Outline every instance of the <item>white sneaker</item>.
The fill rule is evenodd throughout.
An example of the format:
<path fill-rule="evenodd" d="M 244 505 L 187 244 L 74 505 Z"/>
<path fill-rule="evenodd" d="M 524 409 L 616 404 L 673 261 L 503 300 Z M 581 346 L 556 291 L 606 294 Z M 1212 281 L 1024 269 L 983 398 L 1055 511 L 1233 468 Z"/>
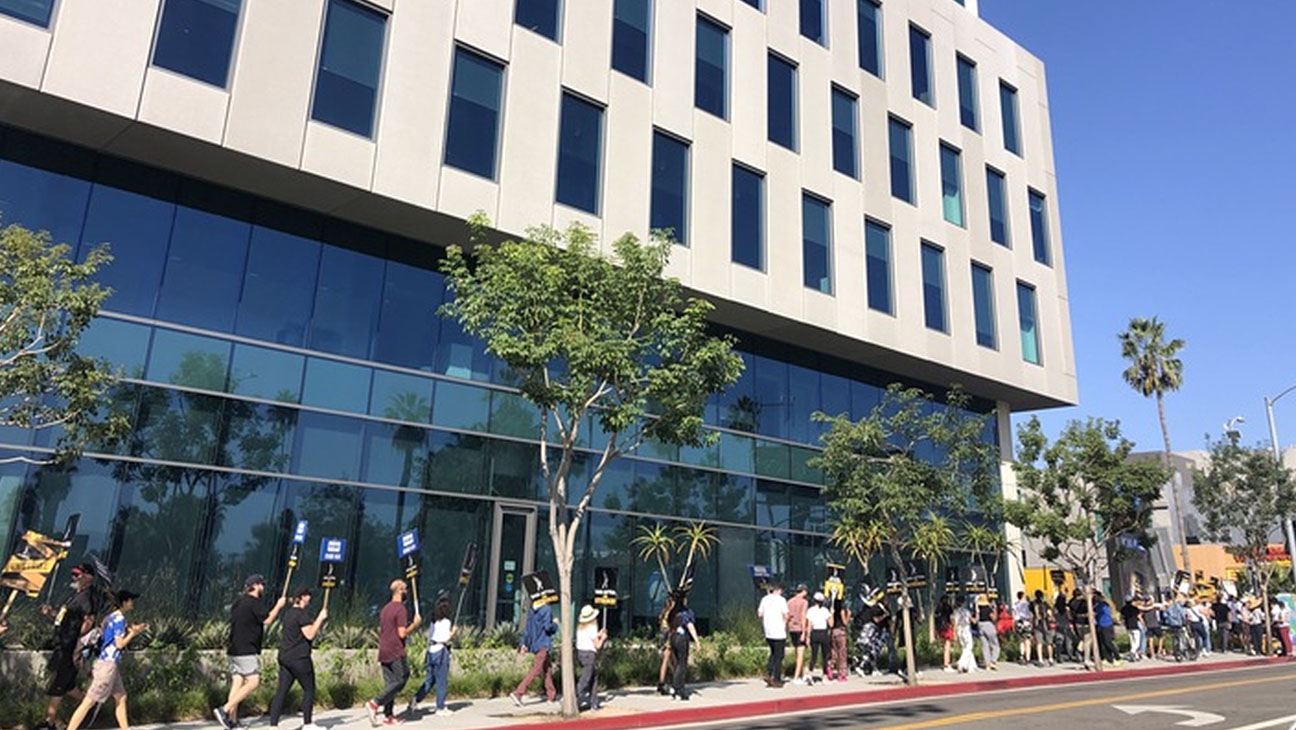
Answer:
<path fill-rule="evenodd" d="M 322 727 L 314 723 L 309 723 L 302 726 L 301 730 L 323 730 Z"/>
<path fill-rule="evenodd" d="M 440 716 L 452 716 L 456 712 L 448 707 L 433 710 L 433 714 Z"/>

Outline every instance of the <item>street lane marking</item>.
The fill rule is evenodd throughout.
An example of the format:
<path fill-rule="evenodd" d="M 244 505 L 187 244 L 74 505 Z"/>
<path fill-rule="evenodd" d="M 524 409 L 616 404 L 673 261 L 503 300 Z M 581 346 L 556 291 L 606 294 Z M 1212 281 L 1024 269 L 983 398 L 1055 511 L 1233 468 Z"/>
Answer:
<path fill-rule="evenodd" d="M 1145 692 L 1119 696 L 1113 696 L 1045 705 L 1039 705 L 991 711 L 976 712 L 904 724 L 878 726 L 869 730 L 917 730 L 1028 714 L 1052 712 L 1075 708 L 1126 702 L 1136 700 L 1215 690 L 1296 679 L 1296 674 L 1286 674 L 1279 676 L 1217 683 Z"/>
<path fill-rule="evenodd" d="M 1272 720 L 1260 722 L 1235 728 L 1231 730 L 1261 730 L 1290 723 L 1296 723 L 1296 714 L 1284 717 L 1276 718 Z"/>
<path fill-rule="evenodd" d="M 1198 727 L 1223 722 L 1226 718 L 1220 715 L 1208 712 L 1193 710 L 1183 705 L 1127 705 L 1113 704 L 1112 708 L 1130 715 L 1137 715 L 1145 713 L 1156 713 L 1177 715 L 1187 717 L 1187 720 L 1175 722 L 1177 726 Z"/>

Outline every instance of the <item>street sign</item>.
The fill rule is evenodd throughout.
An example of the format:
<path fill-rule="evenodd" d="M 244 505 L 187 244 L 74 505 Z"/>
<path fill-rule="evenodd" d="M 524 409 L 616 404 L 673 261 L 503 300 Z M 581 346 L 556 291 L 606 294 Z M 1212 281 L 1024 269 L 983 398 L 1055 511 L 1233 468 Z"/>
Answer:
<path fill-rule="evenodd" d="M 596 566 L 594 572 L 594 592 L 593 603 L 597 606 L 609 608 L 615 608 L 618 602 L 617 585 L 617 569 L 613 567 Z"/>

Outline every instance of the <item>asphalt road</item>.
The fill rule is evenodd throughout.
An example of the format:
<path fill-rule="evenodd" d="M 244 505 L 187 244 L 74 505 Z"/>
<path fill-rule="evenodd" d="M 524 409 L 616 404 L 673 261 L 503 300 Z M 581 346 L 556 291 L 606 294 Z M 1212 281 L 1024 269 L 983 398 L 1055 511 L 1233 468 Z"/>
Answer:
<path fill-rule="evenodd" d="M 866 730 L 914 730 L 943 727 L 973 730 L 1028 728 L 1035 730 L 1063 730 L 1073 728 L 1161 730 L 1184 727 L 1201 727 L 1213 730 L 1296 730 L 1296 664 L 1270 667 L 1004 691 L 872 705 L 696 726 L 714 730 L 805 730 L 825 728 L 860 728 Z"/>

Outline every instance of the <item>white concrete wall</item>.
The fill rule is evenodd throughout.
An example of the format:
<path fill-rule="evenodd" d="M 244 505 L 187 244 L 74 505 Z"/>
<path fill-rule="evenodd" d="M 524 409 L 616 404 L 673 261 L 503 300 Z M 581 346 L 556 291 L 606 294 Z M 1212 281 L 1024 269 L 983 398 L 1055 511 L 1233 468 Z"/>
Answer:
<path fill-rule="evenodd" d="M 392 11 L 374 137 L 366 139 L 308 120 L 325 0 L 246 0 L 228 89 L 218 89 L 148 65 L 159 0 L 128 3 L 60 1 L 50 31 L 0 17 L 0 81 L 208 143 L 214 147 L 346 186 L 356 194 L 462 218 L 480 208 L 509 234 L 538 223 L 586 223 L 606 241 L 627 231 L 647 235 L 651 133 L 654 125 L 691 141 L 690 244 L 673 259 L 670 271 L 695 291 L 772 315 L 753 326 L 776 337 L 787 322 L 811 324 L 830 335 L 946 367 L 948 372 L 1005 384 L 1052 403 L 1075 402 L 1077 394 L 1043 64 L 976 16 L 975 0 L 962 8 L 952 0 L 889 0 L 883 5 L 885 81 L 858 69 L 854 0 L 829 0 L 827 49 L 799 35 L 793 0 L 768 0 L 766 14 L 735 0 L 657 0 L 654 11 L 650 86 L 610 70 L 611 0 L 566 0 L 561 45 L 513 25 L 511 0 L 451 0 L 373 4 Z M 497 177 L 490 181 L 441 165 L 453 46 L 458 42 L 507 62 Z M 600 217 L 554 204 L 558 111 L 562 87 L 606 105 Z M 729 263 L 729 177 L 734 159 L 766 172 L 767 266 L 760 273 Z M 730 118 L 721 120 L 693 108 L 694 26 L 698 11 L 730 27 Z M 832 200 L 832 297 L 801 286 L 800 200 L 803 188 Z M 799 155 L 766 141 L 765 58 L 769 48 L 798 63 Z M 866 308 L 862 225 L 866 215 L 891 224 L 896 316 Z M 831 170 L 830 90 L 833 83 L 858 94 L 861 181 Z M 945 248 L 950 335 L 930 331 L 923 324 L 919 247 L 924 238 Z M 917 207 L 889 196 L 886 128 L 889 113 L 913 123 Z M 994 268 L 999 349 L 989 350 L 975 343 L 969 267 L 973 259 Z M 942 140 L 962 150 L 966 229 L 942 220 L 938 147 Z M 936 108 L 914 101 L 909 91 L 908 28 L 911 21 L 931 33 Z M 1022 362 L 1014 285 L 1020 278 L 1037 288 L 1043 367 Z M 987 163 L 1007 173 L 1012 249 L 989 241 L 984 172 Z M 981 133 L 959 124 L 954 56 L 958 52 L 977 62 Z M 1027 205 L 1028 186 L 1048 195 L 1053 267 L 1033 261 Z M 998 100 L 1000 78 L 1018 88 L 1023 156 L 1003 149 Z M 317 203 L 326 212 L 354 202 L 340 197 Z"/>

